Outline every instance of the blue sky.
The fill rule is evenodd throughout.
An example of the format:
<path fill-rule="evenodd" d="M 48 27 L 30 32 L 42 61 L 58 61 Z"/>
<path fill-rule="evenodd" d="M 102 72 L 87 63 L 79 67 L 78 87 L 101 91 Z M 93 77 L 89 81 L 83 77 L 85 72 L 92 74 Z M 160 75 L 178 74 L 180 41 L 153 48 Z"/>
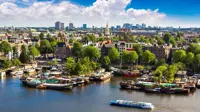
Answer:
<path fill-rule="evenodd" d="M 51 24 L 57 20 L 62 21 L 66 23 L 73 22 L 80 26 L 84 23 L 91 25 L 102 26 L 106 21 L 110 21 L 111 25 L 123 24 L 123 22 L 129 22 L 133 24 L 140 23 L 145 23 L 149 25 L 162 26 L 171 26 L 196 27 L 200 26 L 199 17 L 200 19 L 200 0 L 0 0 L 0 16 L 0 20 L 7 18 L 7 22 L 11 25 L 20 25 L 18 26 L 30 25 L 30 22 L 34 23 L 35 26 L 45 26 Z M 16 12 L 12 12 L 12 8 L 14 10 L 18 10 L 18 15 L 22 15 L 16 19 L 10 21 L 8 17 L 16 18 Z M 26 15 L 26 13 L 38 14 L 41 18 L 31 17 L 30 15 Z M 17 22 L 23 18 L 25 23 Z M 7 14 L 8 11 L 11 14 Z M 13 6 L 16 5 L 16 7 Z"/>

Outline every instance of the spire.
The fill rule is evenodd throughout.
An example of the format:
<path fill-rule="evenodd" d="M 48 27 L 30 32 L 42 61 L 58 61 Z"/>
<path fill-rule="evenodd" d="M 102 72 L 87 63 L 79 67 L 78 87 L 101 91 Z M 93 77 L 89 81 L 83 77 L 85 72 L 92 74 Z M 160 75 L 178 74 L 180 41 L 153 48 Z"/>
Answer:
<path fill-rule="evenodd" d="M 111 35 L 110 34 L 108 23 L 108 20 L 107 22 L 105 31 L 105 35 L 107 38 Z"/>

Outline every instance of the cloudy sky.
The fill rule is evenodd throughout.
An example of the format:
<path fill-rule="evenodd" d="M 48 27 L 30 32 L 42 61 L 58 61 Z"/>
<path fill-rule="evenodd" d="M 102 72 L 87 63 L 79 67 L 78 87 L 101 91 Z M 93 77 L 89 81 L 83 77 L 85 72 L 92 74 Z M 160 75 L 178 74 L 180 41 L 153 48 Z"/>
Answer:
<path fill-rule="evenodd" d="M 110 26 L 121 25 L 124 23 L 139 24 L 144 23 L 148 25 L 155 26 L 170 26 L 179 27 L 177 26 L 186 27 L 200 27 L 200 0 L 0 0 L 0 26 L 53 26 L 56 21 L 60 21 L 65 23 L 67 26 L 69 22 L 73 22 L 75 26 L 82 26 L 85 22 L 89 26 L 93 26 L 93 25 L 98 27 L 105 26 L 107 20 Z"/>

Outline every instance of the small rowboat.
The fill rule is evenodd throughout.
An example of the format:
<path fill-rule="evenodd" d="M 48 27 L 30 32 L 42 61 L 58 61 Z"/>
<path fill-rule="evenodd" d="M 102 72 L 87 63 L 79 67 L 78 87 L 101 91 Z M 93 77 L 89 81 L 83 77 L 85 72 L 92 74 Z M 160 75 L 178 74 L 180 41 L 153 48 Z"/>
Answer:
<path fill-rule="evenodd" d="M 126 107 L 136 108 L 143 109 L 153 109 L 154 107 L 155 106 L 151 104 L 153 103 L 140 102 L 134 103 L 133 101 L 119 100 L 113 100 L 109 103 L 112 105 Z"/>
<path fill-rule="evenodd" d="M 46 86 L 41 84 L 41 85 L 36 86 L 37 89 L 46 89 L 48 87 Z"/>

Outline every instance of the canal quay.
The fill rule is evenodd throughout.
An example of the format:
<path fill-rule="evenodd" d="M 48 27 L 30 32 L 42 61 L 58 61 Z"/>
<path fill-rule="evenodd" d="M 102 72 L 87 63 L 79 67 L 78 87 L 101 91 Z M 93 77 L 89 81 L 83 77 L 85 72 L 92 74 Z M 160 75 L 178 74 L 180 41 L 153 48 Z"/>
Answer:
<path fill-rule="evenodd" d="M 90 84 L 86 86 L 75 87 L 71 90 L 61 91 L 52 90 L 46 89 L 48 90 L 42 90 L 33 88 L 23 87 L 22 83 L 18 77 L 8 77 L 4 78 L 1 78 L 0 83 L 0 106 L 1 112 L 28 112 L 26 111 L 33 112 L 56 112 L 54 111 L 60 112 L 64 111 L 71 112 L 199 112 L 200 108 L 199 104 L 200 98 L 200 91 L 198 88 L 195 93 L 186 95 L 168 94 L 155 94 L 142 92 L 138 91 L 128 90 L 121 90 L 119 84 L 122 80 L 126 81 L 132 79 L 125 77 L 113 77 L 103 82 L 95 82 Z M 111 100 L 117 100 L 115 99 L 130 100 L 137 102 L 143 101 L 146 102 L 150 102 L 156 107 L 152 110 L 145 110 L 141 109 L 129 108 L 110 106 L 109 104 Z"/>

